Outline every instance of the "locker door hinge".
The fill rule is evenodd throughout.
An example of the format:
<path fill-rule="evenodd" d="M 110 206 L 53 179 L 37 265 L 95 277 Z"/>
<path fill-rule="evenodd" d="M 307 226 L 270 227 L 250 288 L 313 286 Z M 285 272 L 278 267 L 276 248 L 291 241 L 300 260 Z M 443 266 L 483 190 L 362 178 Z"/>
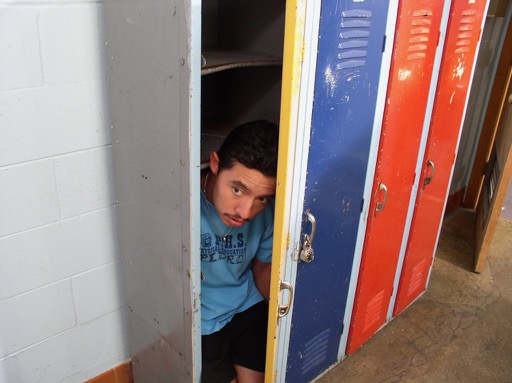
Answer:
<path fill-rule="evenodd" d="M 341 334 L 339 335 L 342 335 L 344 331 L 345 324 L 343 322 L 341 329 Z"/>
<path fill-rule="evenodd" d="M 364 197 L 361 202 L 360 211 L 360 213 L 362 213 L 364 208 L 364 201 L 365 203 Z"/>
<path fill-rule="evenodd" d="M 385 34 L 383 37 L 382 52 L 385 52 L 386 44 L 387 37 Z"/>

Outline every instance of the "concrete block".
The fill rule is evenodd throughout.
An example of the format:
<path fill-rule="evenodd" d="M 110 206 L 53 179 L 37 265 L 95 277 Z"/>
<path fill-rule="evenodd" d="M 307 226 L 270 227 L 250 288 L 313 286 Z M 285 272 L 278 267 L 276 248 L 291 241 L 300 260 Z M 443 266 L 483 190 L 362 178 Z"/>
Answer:
<path fill-rule="evenodd" d="M 119 258 L 117 235 L 117 224 L 114 207 L 110 207 L 87 214 L 0 239 L 0 300 L 34 289 L 112 262 Z"/>
<path fill-rule="evenodd" d="M 91 367 L 84 371 L 86 379 L 91 379 L 111 369 L 119 366 L 123 364 L 129 360 L 127 353 L 124 351 L 112 357 L 108 358 L 104 360 L 98 364 Z M 123 382 L 119 375 L 119 371 L 116 371 L 115 374 L 118 381 Z"/>
<path fill-rule="evenodd" d="M 43 80 L 37 20 L 38 10 L 31 8 L 26 8 L 2 7 L 0 14 L 0 24 L 1 28 L 0 39 L 0 46 L 1 50 L 0 59 L 0 91 L 31 87 L 42 86 Z"/>
<path fill-rule="evenodd" d="M 10 357 L 0 361 L 0 382 L 4 383 L 13 382 L 20 382 L 21 378 L 16 358 L 14 357 Z"/>
<path fill-rule="evenodd" d="M 40 29 L 41 47 L 45 80 L 49 85 L 105 78 L 104 64 L 105 60 L 105 40 L 103 34 L 103 9 L 101 4 L 95 3 L 78 3 L 55 7 L 49 7 L 42 9 L 39 23 Z"/>
<path fill-rule="evenodd" d="M 59 217 L 59 210 L 57 190 L 52 160 L 44 160 L 17 166 L 0 168 L 0 212 L 0 237 L 26 230 L 42 225 L 57 221 Z"/>
<path fill-rule="evenodd" d="M 121 308 L 126 304 L 123 289 L 123 284 L 120 266 L 120 262 L 118 261 L 76 276 L 72 278 L 72 282 L 73 294 L 76 307 L 77 320 L 79 324 L 84 323 L 101 316 L 107 313 Z"/>
<path fill-rule="evenodd" d="M 115 199 L 111 153 L 111 147 L 86 151 L 56 158 L 55 161 L 55 171 L 57 183 L 61 213 L 61 218 L 67 218 L 109 206 L 114 204 Z"/>
<path fill-rule="evenodd" d="M 82 383 L 87 381 L 88 379 L 86 376 L 85 372 L 82 371 L 78 373 L 68 377 L 64 379 L 57 382 L 58 383 Z"/>
<path fill-rule="evenodd" d="M 70 281 L 66 280 L 61 282 L 38 289 L 0 302 L 0 329 L 2 329 L 1 342 L 1 353 L 0 358 L 14 352 L 55 335 L 76 325 Z M 19 367 L 23 370 L 23 366 Z"/>
<path fill-rule="evenodd" d="M 0 106 L 2 110 L 0 117 L 0 123 L 2 127 L 2 138 L 0 142 L 0 165 L 4 166 L 105 145 L 111 143 L 111 132 L 107 114 L 105 80 L 96 80 L 59 86 L 0 93 Z"/>
<path fill-rule="evenodd" d="M 128 347 L 126 325 L 126 311 L 122 309 L 105 315 L 86 324 L 78 326 L 70 330 L 60 334 L 19 353 L 18 358 L 23 381 L 29 382 L 50 383 L 58 382 L 100 363 L 118 354 L 124 353 L 124 358 L 128 359 Z"/>

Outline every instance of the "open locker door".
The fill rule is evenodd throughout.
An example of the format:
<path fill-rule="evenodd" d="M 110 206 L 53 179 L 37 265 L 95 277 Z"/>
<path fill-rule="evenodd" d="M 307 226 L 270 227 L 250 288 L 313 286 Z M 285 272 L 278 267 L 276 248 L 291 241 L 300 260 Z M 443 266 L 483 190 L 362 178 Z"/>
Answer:
<path fill-rule="evenodd" d="M 489 252 L 490 246 L 502 208 L 504 200 L 512 173 L 512 88 L 511 84 L 512 70 L 511 66 L 508 76 L 506 90 L 502 97 L 500 114 L 496 137 L 491 152 L 490 160 L 486 166 L 486 173 L 482 191 L 480 195 L 476 211 L 476 235 L 475 258 L 475 272 L 482 272 Z"/>
<path fill-rule="evenodd" d="M 281 294 L 271 295 L 271 312 L 290 313 L 269 332 L 269 342 L 279 333 L 279 344 L 268 349 L 267 355 L 276 353 L 280 355 L 282 364 L 278 366 L 268 359 L 267 370 L 272 366 L 270 381 L 301 383 L 311 381 L 339 360 L 341 338 L 353 263 L 363 206 L 365 188 L 385 40 L 389 1 L 349 1 L 342 3 L 330 1 L 304 3 L 303 15 L 296 14 L 298 7 L 292 11 L 302 32 L 295 34 L 303 41 L 319 34 L 318 40 L 299 47 L 297 39 L 285 36 L 284 78 L 288 78 L 287 71 L 287 49 L 295 48 L 299 56 L 304 52 L 304 63 L 295 61 L 301 80 L 289 90 L 292 95 L 296 92 L 299 107 L 295 109 L 296 117 L 286 106 L 286 90 L 283 82 L 280 160 L 276 207 L 276 225 L 274 255 L 282 249 L 283 253 L 278 277 L 273 270 L 272 287 L 281 289 Z M 282 303 L 291 301 L 291 289 L 294 290 L 292 309 Z M 292 13 L 287 12 L 287 33 Z M 279 222 L 283 213 L 287 222 Z"/>
<path fill-rule="evenodd" d="M 199 160 L 200 2 L 196 1 L 178 3 L 145 1 L 129 2 L 115 0 L 104 2 L 106 47 L 109 58 L 107 72 L 111 126 L 114 144 L 112 148 L 117 202 L 119 248 L 123 273 L 123 286 L 128 308 L 127 334 L 135 382 L 170 382 L 191 383 L 199 381 L 200 366 L 199 245 L 199 192 Z"/>

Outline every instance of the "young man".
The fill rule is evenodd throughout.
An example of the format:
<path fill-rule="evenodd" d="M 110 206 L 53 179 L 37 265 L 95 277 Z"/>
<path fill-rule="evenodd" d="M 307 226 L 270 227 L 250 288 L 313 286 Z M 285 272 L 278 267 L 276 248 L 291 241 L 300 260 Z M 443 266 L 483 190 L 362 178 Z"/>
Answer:
<path fill-rule="evenodd" d="M 201 225 L 201 261 L 202 358 L 202 383 L 255 383 L 264 381 L 268 305 L 273 235 L 274 201 L 276 186 L 278 135 L 277 125 L 263 120 L 238 125 L 226 138 L 218 152 L 212 152 L 210 156 L 210 169 L 202 176 Z"/>

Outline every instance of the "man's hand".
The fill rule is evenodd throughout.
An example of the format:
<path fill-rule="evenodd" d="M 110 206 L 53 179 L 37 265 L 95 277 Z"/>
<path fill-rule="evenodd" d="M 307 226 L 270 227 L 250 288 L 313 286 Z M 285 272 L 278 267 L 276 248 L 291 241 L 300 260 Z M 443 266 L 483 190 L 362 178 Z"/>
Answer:
<path fill-rule="evenodd" d="M 253 261 L 252 268 L 253 273 L 256 286 L 268 304 L 270 293 L 270 289 L 271 267 L 271 263 L 265 263 L 260 261 L 255 258 Z"/>

